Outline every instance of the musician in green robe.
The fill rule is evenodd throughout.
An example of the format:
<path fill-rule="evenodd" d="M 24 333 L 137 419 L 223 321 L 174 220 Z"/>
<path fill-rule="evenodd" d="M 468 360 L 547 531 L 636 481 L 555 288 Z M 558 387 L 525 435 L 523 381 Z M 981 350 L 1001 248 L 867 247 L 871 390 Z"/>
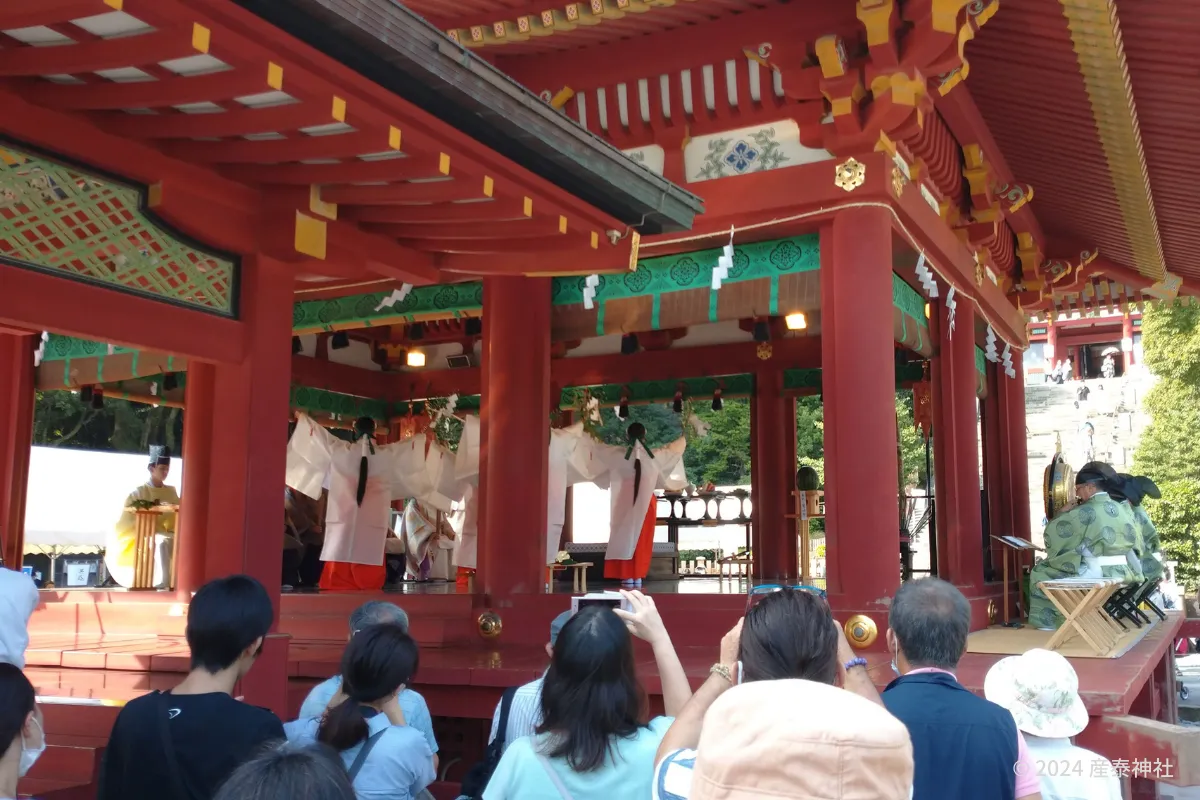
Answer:
<path fill-rule="evenodd" d="M 1117 578 L 1125 582 L 1141 581 L 1143 574 L 1139 555 L 1135 552 L 1139 530 L 1131 508 L 1113 498 L 1111 492 L 1122 488 L 1121 480 L 1110 465 L 1100 462 L 1089 462 L 1080 469 L 1075 478 L 1076 505 L 1069 507 L 1048 522 L 1044 534 L 1045 557 L 1035 564 L 1030 575 L 1030 624 L 1040 629 L 1054 630 L 1063 624 L 1064 618 L 1038 587 L 1039 582 L 1068 578 Z"/>
<path fill-rule="evenodd" d="M 1134 516 L 1142 542 L 1140 550 L 1142 568 L 1145 580 L 1160 581 L 1164 575 L 1163 555 L 1161 551 L 1161 541 L 1154 525 L 1142 504 L 1145 497 L 1157 499 L 1162 496 L 1155 482 L 1148 477 L 1119 474 L 1123 484 L 1121 492 L 1129 505 Z"/>

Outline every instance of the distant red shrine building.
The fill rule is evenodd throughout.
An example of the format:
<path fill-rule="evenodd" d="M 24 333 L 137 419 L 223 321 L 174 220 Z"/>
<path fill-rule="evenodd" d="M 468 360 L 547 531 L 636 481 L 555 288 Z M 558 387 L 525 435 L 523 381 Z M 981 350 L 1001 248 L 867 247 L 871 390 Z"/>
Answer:
<path fill-rule="evenodd" d="M 1191 57 L 1174 18 L 1191 11 L 1152 12 L 1144 4 L 927 1 L 804 4 L 734 0 L 591 0 L 523 14 L 508 3 L 413 0 L 428 26 L 388 0 L 15 0 L 0 11 L 0 375 L 0 530 L 7 564 L 19 563 L 34 389 L 102 387 L 107 395 L 184 405 L 186 475 L 178 554 L 181 597 L 209 577 L 244 570 L 276 586 L 287 410 L 302 409 L 333 425 L 363 413 L 401 425 L 414 408 L 454 394 L 480 414 L 482 426 L 480 549 L 473 601 L 434 597 L 465 618 L 485 606 L 503 610 L 506 642 L 535 645 L 558 607 L 543 601 L 548 417 L 584 388 L 607 404 L 740 395 L 752 399 L 754 580 L 795 580 L 799 573 L 793 498 L 795 396 L 820 394 L 824 402 L 827 584 L 834 612 L 881 633 L 899 580 L 896 388 L 915 386 L 935 456 L 937 573 L 963 588 L 977 629 L 996 619 L 1005 592 L 993 569 L 1001 556 L 985 533 L 1030 537 L 1024 381 L 1062 351 L 1110 341 L 1131 354 L 1142 304 L 1196 291 L 1189 174 L 1175 144 L 1196 134 L 1161 87 L 1179 80 L 1166 60 Z M 1174 721 L 1167 632 L 1124 659 L 1080 668 L 1104 753 L 1131 759 L 1147 733 L 1122 714 Z M 310 677 L 278 637 L 246 686 L 257 702 L 286 710 L 285 675 Z M 496 693 L 448 698 L 435 715 L 485 717 Z M 298 611 L 328 598 L 283 598 L 283 634 Z M 990 661 L 969 655 L 963 679 L 976 689 Z M 714 289 L 713 272 L 730 241 L 735 254 Z M 1154 745 L 1167 754 L 1183 740 L 1161 732 Z M 713 612 L 732 623 L 740 597 Z M 687 644 L 715 646 L 713 636 L 694 632 Z"/>

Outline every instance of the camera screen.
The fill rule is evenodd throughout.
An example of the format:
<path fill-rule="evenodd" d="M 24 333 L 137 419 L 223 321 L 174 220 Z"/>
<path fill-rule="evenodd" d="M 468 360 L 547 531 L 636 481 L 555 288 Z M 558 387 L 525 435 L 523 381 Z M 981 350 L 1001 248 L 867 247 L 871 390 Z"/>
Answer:
<path fill-rule="evenodd" d="M 617 598 L 580 598 L 577 602 L 578 609 L 582 609 L 588 606 L 602 606 L 611 608 L 615 610 L 621 607 L 622 601 L 619 597 Z"/>

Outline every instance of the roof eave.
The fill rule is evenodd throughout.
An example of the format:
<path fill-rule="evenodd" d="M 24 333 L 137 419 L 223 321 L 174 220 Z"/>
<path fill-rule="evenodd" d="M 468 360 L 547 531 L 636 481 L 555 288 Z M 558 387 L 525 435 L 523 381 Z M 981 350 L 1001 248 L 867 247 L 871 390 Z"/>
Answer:
<path fill-rule="evenodd" d="M 390 0 L 235 0 L 240 5 L 284 31 L 440 119 L 522 167 L 646 235 L 690 230 L 696 215 L 703 212 L 703 200 L 636 163 L 449 38 L 412 11 Z"/>

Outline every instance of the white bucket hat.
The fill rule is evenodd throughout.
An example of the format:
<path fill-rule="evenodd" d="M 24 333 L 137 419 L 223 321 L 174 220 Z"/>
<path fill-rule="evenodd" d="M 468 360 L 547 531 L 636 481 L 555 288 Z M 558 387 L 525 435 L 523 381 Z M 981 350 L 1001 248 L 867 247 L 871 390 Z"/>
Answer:
<path fill-rule="evenodd" d="M 1069 661 L 1059 653 L 1043 649 L 1031 649 L 1022 655 L 1003 658 L 989 670 L 984 680 L 984 694 L 988 700 L 1005 708 L 1011 712 L 1019 729 L 1025 733 L 1048 738 L 1066 738 L 1075 736 L 1084 730 L 1088 723 L 1088 713 L 1078 691 L 1078 678 Z"/>

